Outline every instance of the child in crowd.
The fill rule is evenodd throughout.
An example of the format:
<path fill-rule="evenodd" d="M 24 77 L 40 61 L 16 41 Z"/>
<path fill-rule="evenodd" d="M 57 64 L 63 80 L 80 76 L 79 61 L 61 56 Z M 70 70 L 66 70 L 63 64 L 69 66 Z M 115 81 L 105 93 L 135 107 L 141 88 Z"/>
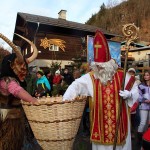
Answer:
<path fill-rule="evenodd" d="M 37 97 L 48 96 L 49 94 L 50 89 L 51 91 L 51 87 L 49 83 L 49 82 L 44 74 L 45 73 L 41 70 L 39 70 L 36 74 L 38 79 L 37 80 L 36 85 L 35 96 Z"/>

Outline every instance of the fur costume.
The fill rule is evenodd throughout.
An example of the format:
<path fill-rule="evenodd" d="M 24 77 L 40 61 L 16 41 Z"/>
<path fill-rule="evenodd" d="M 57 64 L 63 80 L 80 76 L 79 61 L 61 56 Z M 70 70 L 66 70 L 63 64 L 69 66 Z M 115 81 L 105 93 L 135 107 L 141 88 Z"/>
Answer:
<path fill-rule="evenodd" d="M 22 146 L 23 146 L 24 136 L 25 126 L 24 128 L 25 122 L 25 115 L 23 110 L 21 106 L 20 99 L 30 102 L 35 102 L 36 100 L 30 95 L 24 89 L 26 85 L 24 80 L 27 74 L 27 64 L 33 61 L 37 56 L 37 50 L 35 46 L 32 42 L 25 38 L 19 35 L 17 35 L 26 41 L 33 47 L 34 51 L 31 57 L 26 59 L 24 59 L 20 49 L 13 44 L 8 38 L 1 34 L 0 33 L 0 38 L 1 38 L 10 45 L 15 53 L 5 56 L 3 60 L 1 65 L 0 86 L 0 150 L 21 150 Z"/>

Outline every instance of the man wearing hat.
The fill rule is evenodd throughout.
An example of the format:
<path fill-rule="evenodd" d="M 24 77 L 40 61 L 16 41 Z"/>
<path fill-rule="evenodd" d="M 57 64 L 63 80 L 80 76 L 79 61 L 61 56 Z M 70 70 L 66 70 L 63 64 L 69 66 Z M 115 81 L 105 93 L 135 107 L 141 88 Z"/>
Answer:
<path fill-rule="evenodd" d="M 132 106 L 133 102 L 132 101 L 138 97 L 138 89 L 136 83 L 132 84 L 131 80 L 129 84 L 130 76 L 127 77 L 125 83 L 125 87 L 123 91 L 121 91 L 122 87 L 123 77 L 123 70 L 120 68 L 118 66 L 114 59 L 111 59 L 107 41 L 104 36 L 100 31 L 96 31 L 94 39 L 94 60 L 91 64 L 92 71 L 77 79 L 69 86 L 66 92 L 63 97 L 63 100 L 72 100 L 79 95 L 90 96 L 90 118 L 91 132 L 90 139 L 92 143 L 92 150 L 112 150 L 114 142 L 116 127 L 118 131 L 118 136 L 116 150 L 131 150 L 131 141 L 130 128 L 128 108 Z M 119 104 L 122 96 L 123 97 L 122 106 L 122 112 L 120 116 L 118 116 Z M 116 124 L 118 119 L 120 119 L 120 124 L 118 128 Z"/>

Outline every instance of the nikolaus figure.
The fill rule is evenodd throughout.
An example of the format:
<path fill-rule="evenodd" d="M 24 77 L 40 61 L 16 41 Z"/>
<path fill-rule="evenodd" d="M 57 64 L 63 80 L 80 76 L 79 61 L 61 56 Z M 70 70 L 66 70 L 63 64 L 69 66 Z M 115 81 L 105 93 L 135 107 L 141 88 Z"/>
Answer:
<path fill-rule="evenodd" d="M 23 111 L 22 109 L 20 100 L 29 101 L 27 102 L 35 103 L 36 99 L 31 96 L 24 88 L 26 84 L 24 80 L 27 74 L 28 70 L 28 64 L 34 60 L 37 56 L 37 49 L 33 43 L 27 39 L 19 35 L 17 35 L 29 43 L 32 47 L 34 51 L 31 57 L 25 59 L 22 54 L 19 48 L 14 45 L 8 38 L 1 34 L 0 33 L 0 38 L 2 38 L 6 43 L 10 45 L 15 53 L 5 56 L 3 60 L 1 65 L 0 86 L 0 150 L 20 150 L 23 145 L 24 135 L 24 124 Z"/>
<path fill-rule="evenodd" d="M 90 124 L 91 130 L 90 135 L 90 139 L 92 143 L 92 150 L 112 150 L 114 142 L 115 134 L 116 124 L 118 117 L 120 120 L 120 125 L 118 128 L 118 138 L 117 143 L 116 150 L 131 150 L 131 144 L 130 125 L 129 116 L 130 114 L 128 109 L 133 105 L 133 101 L 138 99 L 138 89 L 134 79 L 128 73 L 125 82 L 125 87 L 123 91 L 121 91 L 122 87 L 123 77 L 123 70 L 120 68 L 118 66 L 114 59 L 111 59 L 108 44 L 102 32 L 96 31 L 94 39 L 94 62 L 91 63 L 91 67 L 92 71 L 75 80 L 69 87 L 63 97 L 63 100 L 71 100 L 79 95 L 83 95 L 91 97 L 89 101 L 90 107 Z M 122 111 L 121 116 L 118 116 L 119 104 L 121 99 L 120 95 L 124 99 L 122 103 Z"/>

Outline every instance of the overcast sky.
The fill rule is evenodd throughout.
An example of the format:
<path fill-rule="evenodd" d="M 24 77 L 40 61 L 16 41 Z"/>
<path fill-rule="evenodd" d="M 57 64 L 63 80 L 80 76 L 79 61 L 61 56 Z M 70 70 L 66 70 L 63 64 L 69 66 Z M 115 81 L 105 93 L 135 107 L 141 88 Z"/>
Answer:
<path fill-rule="evenodd" d="M 58 18 L 58 13 L 61 9 L 66 10 L 67 10 L 67 20 L 81 23 L 85 23 L 91 16 L 99 11 L 101 5 L 104 3 L 106 6 L 113 1 L 117 2 L 121 0 L 0 0 L 0 11 L 1 9 L 0 18 L 0 33 L 4 34 L 6 36 L 11 40 L 12 40 L 16 21 L 17 12 L 29 13 L 32 14 L 50 17 L 54 18 Z M 4 44 L 4 47 L 7 47 L 2 40 L 0 40 L 0 44 Z"/>

